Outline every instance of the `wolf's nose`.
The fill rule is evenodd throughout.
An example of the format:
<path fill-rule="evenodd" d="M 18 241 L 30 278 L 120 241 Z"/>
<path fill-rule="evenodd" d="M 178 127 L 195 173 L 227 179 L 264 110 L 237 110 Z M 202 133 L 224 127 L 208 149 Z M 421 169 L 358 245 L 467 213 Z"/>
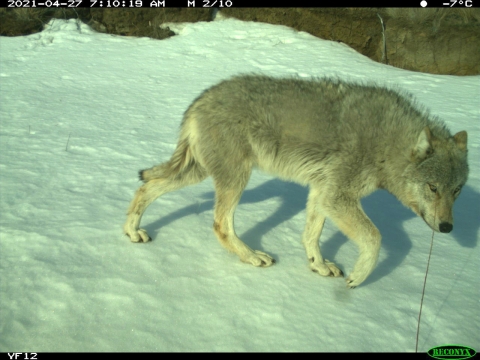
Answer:
<path fill-rule="evenodd" d="M 453 227 L 453 225 L 449 223 L 445 222 L 441 222 L 443 223 L 440 223 L 439 228 L 440 232 L 444 233 L 448 233 L 452 231 Z"/>

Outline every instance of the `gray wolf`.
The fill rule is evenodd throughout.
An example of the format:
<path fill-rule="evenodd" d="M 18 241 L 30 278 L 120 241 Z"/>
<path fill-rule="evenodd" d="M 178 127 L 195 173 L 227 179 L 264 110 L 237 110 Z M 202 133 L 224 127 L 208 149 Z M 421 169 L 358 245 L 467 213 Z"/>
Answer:
<path fill-rule="evenodd" d="M 151 237 L 139 226 L 141 218 L 148 205 L 161 195 L 201 181 L 211 175 L 215 188 L 214 231 L 220 243 L 244 262 L 265 268 L 276 261 L 266 253 L 249 248 L 236 234 L 234 228 L 234 212 L 254 166 L 283 179 L 310 186 L 306 210 L 306 225 L 302 238 L 311 270 L 323 276 L 343 276 L 342 271 L 333 263 L 323 258 L 320 252 L 319 239 L 326 217 L 330 218 L 344 234 L 359 246 L 359 256 L 353 270 L 346 280 L 348 288 L 353 288 L 362 283 L 375 268 L 380 248 L 381 234 L 361 208 L 360 199 L 377 189 L 386 189 L 423 219 L 432 230 L 447 233 L 453 229 L 452 207 L 468 177 L 467 150 L 467 132 L 461 131 L 452 136 L 444 124 L 414 103 L 411 96 L 374 85 L 354 84 L 332 79 L 303 80 L 297 79 L 279 79 L 257 75 L 243 75 L 224 81 L 204 91 L 190 106 L 184 115 L 177 147 L 169 161 L 139 172 L 144 183 L 137 191 L 128 210 L 124 231 L 133 242 L 147 242 Z"/>

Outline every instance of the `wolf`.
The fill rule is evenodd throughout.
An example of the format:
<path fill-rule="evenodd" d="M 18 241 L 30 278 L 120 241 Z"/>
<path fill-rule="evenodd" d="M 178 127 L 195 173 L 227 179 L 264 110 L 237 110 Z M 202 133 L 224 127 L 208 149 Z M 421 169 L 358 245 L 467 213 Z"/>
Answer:
<path fill-rule="evenodd" d="M 461 131 L 452 136 L 445 124 L 417 105 L 411 95 L 372 84 L 361 84 L 326 78 L 304 80 L 297 78 L 276 78 L 260 75 L 241 75 L 222 82 L 204 91 L 189 107 L 184 114 L 177 147 L 169 161 L 139 172 L 140 178 L 144 183 L 136 192 L 128 210 L 124 231 L 132 242 L 146 242 L 151 240 L 147 232 L 139 227 L 142 215 L 148 206 L 161 195 L 201 181 L 210 176 L 214 179 L 215 201 L 213 230 L 220 243 L 244 262 L 259 267 L 268 267 L 276 262 L 269 254 L 249 248 L 236 234 L 234 228 L 234 212 L 254 167 L 284 179 L 309 186 L 309 193 L 306 208 L 306 225 L 302 238 L 311 270 L 323 276 L 340 277 L 344 274 L 334 263 L 321 256 L 319 239 L 327 216 L 359 249 L 359 255 L 353 270 L 346 279 L 347 287 L 354 288 L 363 282 L 375 268 L 381 243 L 381 234 L 360 206 L 360 199 L 378 189 L 386 189 L 423 219 L 430 228 L 437 232 L 448 233 L 453 229 L 452 207 L 468 177 L 467 150 L 467 131 Z"/>

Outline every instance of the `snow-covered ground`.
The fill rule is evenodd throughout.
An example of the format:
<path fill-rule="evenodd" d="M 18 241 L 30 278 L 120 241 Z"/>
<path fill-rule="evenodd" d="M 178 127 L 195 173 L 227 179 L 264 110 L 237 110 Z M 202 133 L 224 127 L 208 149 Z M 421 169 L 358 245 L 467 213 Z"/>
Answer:
<path fill-rule="evenodd" d="M 423 308 L 418 351 L 445 344 L 463 344 L 480 350 L 479 264 L 480 186 L 480 76 L 461 77 L 432 75 L 402 70 L 371 61 L 343 44 L 324 40 L 282 26 L 227 20 L 172 27 L 179 35 L 161 41 L 144 38 L 131 38 L 95 33 L 80 22 L 55 20 L 40 34 L 0 39 L 0 351 L 414 351 L 420 300 L 432 232 L 425 223 L 386 192 L 379 191 L 363 200 L 364 208 L 384 237 L 378 266 L 368 279 L 356 290 L 347 290 L 343 279 L 323 278 L 310 271 L 300 239 L 304 224 L 307 189 L 255 171 L 236 211 L 236 231 L 253 248 L 266 251 L 278 261 L 272 268 L 258 268 L 242 263 L 219 245 L 212 231 L 213 186 L 211 180 L 165 195 L 149 207 L 141 223 L 154 240 L 146 244 L 133 244 L 121 233 L 126 210 L 139 183 L 136 171 L 167 160 L 175 147 L 182 113 L 202 90 L 234 74 L 254 72 L 276 76 L 333 76 L 354 81 L 372 80 L 412 92 L 432 113 L 441 117 L 453 132 L 468 130 L 470 178 L 455 206 L 455 228 L 451 234 L 436 233 Z M 357 249 L 328 219 L 321 238 L 322 254 L 350 273 L 357 257 Z"/>

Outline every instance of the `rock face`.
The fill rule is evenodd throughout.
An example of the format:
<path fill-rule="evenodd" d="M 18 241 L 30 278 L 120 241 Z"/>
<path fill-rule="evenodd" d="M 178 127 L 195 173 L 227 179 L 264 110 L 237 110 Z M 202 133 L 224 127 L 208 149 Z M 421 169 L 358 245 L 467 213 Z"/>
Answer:
<path fill-rule="evenodd" d="M 247 21 L 257 21 L 288 26 L 300 31 L 304 31 L 323 39 L 343 42 L 364 55 L 374 60 L 405 69 L 436 74 L 461 75 L 480 75 L 480 9 L 476 8 L 415 9 L 369 8 L 221 8 L 221 14 L 226 17 L 232 17 Z M 58 9 L 0 9 L 0 35 L 16 36 L 28 34 L 42 30 L 44 24 L 52 18 L 78 18 L 91 26 L 98 31 L 131 36 L 145 36 L 160 39 L 175 35 L 168 30 L 160 29 L 160 25 L 166 22 L 180 22 L 211 21 L 216 12 L 209 9 L 192 8 L 138 9 Z"/>
<path fill-rule="evenodd" d="M 297 30 L 306 32 L 323 39 L 341 41 L 373 60 L 386 63 L 399 68 L 436 74 L 461 75 L 480 75 L 480 9 L 433 9 L 351 8 L 275 9 L 265 8 L 263 9 L 222 9 L 222 14 L 243 20 L 264 22 L 289 26 Z"/>

